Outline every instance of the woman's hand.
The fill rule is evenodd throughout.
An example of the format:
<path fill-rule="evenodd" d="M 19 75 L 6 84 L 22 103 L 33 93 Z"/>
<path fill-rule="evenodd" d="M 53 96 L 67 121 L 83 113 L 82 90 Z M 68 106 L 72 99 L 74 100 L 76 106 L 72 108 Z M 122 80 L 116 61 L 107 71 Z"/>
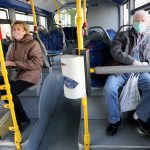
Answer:
<path fill-rule="evenodd" d="M 16 65 L 16 63 L 12 61 L 6 61 L 5 64 L 6 62 L 6 67 L 15 67 Z"/>

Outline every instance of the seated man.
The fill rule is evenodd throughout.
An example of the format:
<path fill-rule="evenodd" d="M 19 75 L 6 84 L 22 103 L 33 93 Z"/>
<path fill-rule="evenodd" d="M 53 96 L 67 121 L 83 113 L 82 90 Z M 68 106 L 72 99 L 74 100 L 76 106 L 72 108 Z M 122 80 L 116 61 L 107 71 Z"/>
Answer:
<path fill-rule="evenodd" d="M 136 11 L 133 17 L 134 21 L 133 26 L 129 31 L 121 32 L 118 34 L 112 44 L 111 51 L 112 56 L 113 58 L 118 64 L 123 65 L 149 65 L 150 61 L 150 36 L 147 34 L 145 32 L 147 25 L 148 18 L 149 16 L 147 12 L 143 10 Z M 107 80 L 105 84 L 104 90 L 105 94 L 106 102 L 108 110 L 108 118 L 109 124 L 107 128 L 107 134 L 109 135 L 113 135 L 117 132 L 118 126 L 119 126 L 121 122 L 120 115 L 120 106 L 118 98 L 118 91 L 119 87 L 120 87 L 126 83 L 130 75 L 129 73 L 123 73 L 125 74 L 120 74 L 110 75 Z M 148 73 L 140 73 L 138 81 L 138 87 L 141 91 L 142 93 L 140 102 L 136 110 L 135 111 L 138 117 L 138 121 L 137 119 L 138 125 L 137 130 L 140 134 L 145 135 L 149 135 L 150 133 L 150 128 L 148 124 L 150 117 L 150 74 Z"/>

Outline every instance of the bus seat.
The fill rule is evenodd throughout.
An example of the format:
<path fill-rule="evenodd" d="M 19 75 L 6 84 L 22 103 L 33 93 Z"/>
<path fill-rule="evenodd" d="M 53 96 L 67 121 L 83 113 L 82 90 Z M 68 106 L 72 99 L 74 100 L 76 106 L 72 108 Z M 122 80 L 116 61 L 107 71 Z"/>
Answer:
<path fill-rule="evenodd" d="M 46 29 L 39 28 L 38 31 L 39 37 L 42 42 L 45 46 L 46 49 L 48 49 L 48 31 L 47 33 Z"/>
<path fill-rule="evenodd" d="M 111 42 L 112 42 L 117 32 L 115 30 L 111 29 L 107 29 L 106 31 L 108 34 L 110 38 Z"/>
<path fill-rule="evenodd" d="M 71 27 L 64 27 L 63 29 L 65 36 L 66 41 L 68 42 L 72 42 L 73 35 L 73 31 Z"/>
<path fill-rule="evenodd" d="M 42 75 L 41 73 L 41 77 L 37 84 L 32 86 L 31 87 L 26 89 L 26 90 L 19 95 L 23 96 L 28 96 L 26 95 L 31 96 L 39 96 L 40 94 L 41 87 L 42 81 Z"/>
<path fill-rule="evenodd" d="M 26 89 L 26 90 L 19 94 L 19 96 L 23 105 L 24 109 L 27 110 L 27 114 L 29 117 L 30 118 L 38 118 L 39 116 L 39 111 L 40 99 L 41 89 L 43 84 L 42 80 L 43 82 L 42 75 L 39 81 L 36 85 L 32 86 L 31 87 Z"/>
<path fill-rule="evenodd" d="M 44 63 L 43 68 L 48 68 L 49 68 L 50 64 L 49 62 L 47 50 L 46 50 L 45 46 L 41 40 L 38 33 L 33 32 L 33 38 L 39 42 L 37 43 L 39 43 L 43 53 L 44 59 Z M 49 70 L 50 69 L 48 69 L 48 70 Z"/>
<path fill-rule="evenodd" d="M 2 45 L 4 56 L 5 57 L 8 50 L 8 48 L 11 42 L 11 40 L 6 34 L 6 39 L 2 39 Z"/>
<path fill-rule="evenodd" d="M 90 67 L 92 68 L 98 66 L 105 66 L 111 59 L 110 49 L 110 45 L 108 43 L 111 41 L 105 42 L 107 39 L 103 39 L 106 37 L 102 35 L 104 34 L 102 34 L 97 32 L 98 31 L 93 30 L 89 31 L 89 36 L 95 37 L 93 38 L 87 43 L 86 43 L 85 47 L 89 49 L 90 51 Z M 104 76 L 99 75 L 95 74 L 91 74 L 91 81 L 92 87 L 103 87 L 106 79 L 106 77 Z M 97 34 L 96 35 L 96 36 L 93 35 Z M 98 35 L 100 36 L 97 36 Z"/>
<path fill-rule="evenodd" d="M 48 47 L 47 51 L 49 56 L 57 56 L 55 55 L 63 54 L 64 49 L 66 45 L 64 44 L 66 44 L 65 41 L 65 35 L 62 29 L 60 28 L 62 27 L 57 28 L 59 27 L 55 27 L 51 29 L 48 34 Z"/>

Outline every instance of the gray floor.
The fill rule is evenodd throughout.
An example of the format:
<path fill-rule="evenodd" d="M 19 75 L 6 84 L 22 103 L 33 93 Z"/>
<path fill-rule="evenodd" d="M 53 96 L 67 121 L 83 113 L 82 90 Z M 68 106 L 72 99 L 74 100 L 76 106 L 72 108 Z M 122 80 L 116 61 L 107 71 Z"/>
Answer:
<path fill-rule="evenodd" d="M 80 107 L 81 101 L 77 100 L 71 100 L 67 99 L 62 95 L 57 104 L 56 110 L 55 111 L 46 131 L 42 141 L 41 142 L 41 146 L 40 144 L 39 150 L 78 150 L 78 135 L 79 131 L 80 113 Z"/>

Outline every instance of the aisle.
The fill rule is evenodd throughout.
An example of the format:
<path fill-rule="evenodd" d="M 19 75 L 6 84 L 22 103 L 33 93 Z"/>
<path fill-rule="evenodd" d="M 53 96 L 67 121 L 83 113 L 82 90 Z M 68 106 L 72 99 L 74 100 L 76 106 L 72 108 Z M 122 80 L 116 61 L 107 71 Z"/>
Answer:
<path fill-rule="evenodd" d="M 62 95 L 57 104 L 55 111 L 46 131 L 42 141 L 41 142 L 41 146 L 40 144 L 39 150 L 78 150 L 78 136 L 80 117 L 80 107 L 81 101 L 79 100 L 71 100 L 67 99 Z"/>

